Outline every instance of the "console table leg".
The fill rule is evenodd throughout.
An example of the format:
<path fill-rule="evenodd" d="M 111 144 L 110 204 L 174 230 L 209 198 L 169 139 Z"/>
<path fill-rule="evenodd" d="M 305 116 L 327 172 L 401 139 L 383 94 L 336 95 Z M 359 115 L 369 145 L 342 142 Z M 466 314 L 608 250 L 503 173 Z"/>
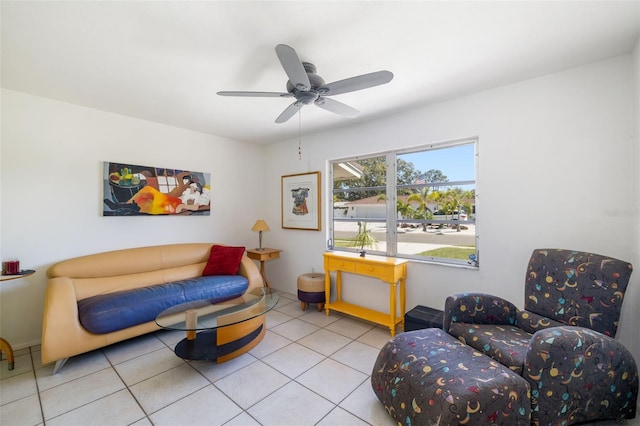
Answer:
<path fill-rule="evenodd" d="M 390 316 L 391 318 L 389 327 L 390 329 L 391 337 L 394 337 L 395 335 L 396 301 L 396 282 L 390 284 Z"/>

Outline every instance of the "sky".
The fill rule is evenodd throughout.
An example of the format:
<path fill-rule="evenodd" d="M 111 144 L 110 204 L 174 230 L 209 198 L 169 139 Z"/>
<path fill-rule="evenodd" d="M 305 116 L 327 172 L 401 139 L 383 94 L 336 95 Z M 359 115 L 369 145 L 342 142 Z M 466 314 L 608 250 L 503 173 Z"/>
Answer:
<path fill-rule="evenodd" d="M 431 169 L 440 170 L 447 177 L 450 182 L 465 180 L 475 180 L 475 172 L 474 143 L 458 146 L 406 154 L 400 155 L 398 157 L 414 164 L 415 169 L 423 173 Z"/>

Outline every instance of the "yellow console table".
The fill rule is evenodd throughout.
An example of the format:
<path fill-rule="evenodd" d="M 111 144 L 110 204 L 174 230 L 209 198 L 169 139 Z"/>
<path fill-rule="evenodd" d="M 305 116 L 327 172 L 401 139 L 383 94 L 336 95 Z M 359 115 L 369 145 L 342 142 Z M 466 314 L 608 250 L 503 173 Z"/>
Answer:
<path fill-rule="evenodd" d="M 406 281 L 407 260 L 381 256 L 369 255 L 362 257 L 355 253 L 343 252 L 339 253 L 333 252 L 324 252 L 326 313 L 328 316 L 331 310 L 351 315 L 366 320 L 389 327 L 392 338 L 395 334 L 396 325 L 404 322 L 406 295 L 405 285 Z M 346 302 L 342 300 L 342 272 L 357 274 L 377 278 L 390 285 L 389 298 L 389 314 L 370 309 L 351 303 Z M 336 300 L 330 303 L 330 288 L 331 272 L 336 272 Z M 400 310 L 399 315 L 396 315 L 396 297 L 399 284 Z"/>

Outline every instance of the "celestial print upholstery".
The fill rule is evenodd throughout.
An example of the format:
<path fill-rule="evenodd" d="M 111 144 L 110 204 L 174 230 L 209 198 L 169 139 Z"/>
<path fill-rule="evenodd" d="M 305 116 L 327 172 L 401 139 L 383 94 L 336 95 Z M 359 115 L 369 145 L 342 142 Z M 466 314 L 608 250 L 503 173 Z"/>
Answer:
<path fill-rule="evenodd" d="M 399 334 L 385 344 L 381 350 L 372 371 L 371 382 L 374 392 L 389 413 L 399 425 L 414 426 L 439 425 L 530 425 L 530 388 L 528 382 L 499 363 L 464 344 L 440 329 L 428 328 Z"/>
<path fill-rule="evenodd" d="M 615 340 L 622 304 L 633 266 L 627 262 L 596 254 L 560 249 L 538 249 L 533 251 L 528 265 L 525 283 L 525 310 L 519 310 L 509 302 L 499 297 L 481 293 L 466 293 L 449 296 L 445 302 L 444 321 L 445 330 L 463 342 L 488 355 L 529 380 L 532 390 L 532 423 L 538 425 L 568 425 L 586 420 L 635 418 L 638 393 L 637 366 L 631 354 L 621 343 Z"/>
<path fill-rule="evenodd" d="M 570 325 L 585 327 L 598 331 L 611 337 L 615 337 L 624 296 L 632 271 L 632 265 L 627 262 L 596 254 L 560 249 L 538 249 L 533 251 L 528 267 L 525 284 L 525 297 L 524 310 Z"/>
<path fill-rule="evenodd" d="M 451 335 L 455 336 L 462 342 L 469 345 L 494 359 L 518 374 L 522 374 L 525 356 L 532 335 L 521 329 L 512 326 L 477 324 L 453 323 L 449 331 Z"/>
<path fill-rule="evenodd" d="M 597 419 L 630 419 L 635 417 L 638 392 L 638 371 L 635 361 L 627 349 L 611 338 L 601 333 L 582 327 L 563 326 L 540 331 L 534 334 L 525 362 L 526 368 L 523 376 L 529 381 L 532 391 L 532 421 L 538 425 L 565 425 Z"/>

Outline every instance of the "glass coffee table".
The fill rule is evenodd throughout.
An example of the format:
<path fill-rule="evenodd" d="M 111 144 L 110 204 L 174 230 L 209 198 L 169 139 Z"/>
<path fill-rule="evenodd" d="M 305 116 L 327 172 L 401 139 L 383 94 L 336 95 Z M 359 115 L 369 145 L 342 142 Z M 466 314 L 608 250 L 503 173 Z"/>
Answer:
<path fill-rule="evenodd" d="M 278 303 L 278 295 L 269 288 L 264 287 L 251 290 L 239 297 L 219 302 L 208 300 L 200 300 L 177 305 L 162 311 L 156 318 L 156 324 L 165 329 L 186 331 L 186 337 L 176 345 L 175 350 L 176 355 L 184 359 L 193 360 L 205 360 L 214 361 L 219 363 L 227 361 L 247 352 L 258 344 L 263 338 L 266 331 L 264 314 L 273 308 Z"/>

